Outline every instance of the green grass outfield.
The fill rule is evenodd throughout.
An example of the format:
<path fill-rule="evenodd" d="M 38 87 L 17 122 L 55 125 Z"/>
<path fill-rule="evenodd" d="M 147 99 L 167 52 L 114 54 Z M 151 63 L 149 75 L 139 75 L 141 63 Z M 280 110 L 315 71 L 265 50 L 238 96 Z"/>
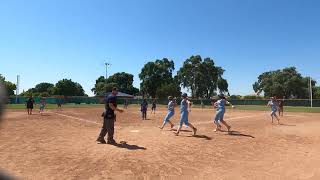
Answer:
<path fill-rule="evenodd" d="M 312 107 L 314 108 L 307 107 L 289 106 L 285 106 L 284 109 L 285 112 L 299 112 L 316 113 L 320 113 L 320 107 Z M 266 111 L 270 111 L 270 108 L 266 106 L 252 105 L 238 105 L 240 106 L 235 106 L 235 109 L 240 110 L 251 110 Z M 104 105 L 102 104 L 65 104 L 61 107 L 64 108 L 104 108 Z M 8 109 L 25 109 L 25 105 L 23 104 L 9 104 L 5 107 Z M 57 105 L 55 104 L 47 104 L 46 109 L 57 109 Z M 136 104 L 132 104 L 128 106 L 131 107 L 138 107 L 140 106 Z M 200 108 L 202 107 L 198 105 L 194 105 L 193 108 Z M 203 108 L 207 109 L 212 108 L 211 106 L 206 106 Z M 35 105 L 34 109 L 39 109 L 39 105 Z M 158 105 L 158 107 L 167 107 L 164 105 Z M 123 105 L 118 106 L 123 108 Z M 228 110 L 231 107 L 227 106 Z"/>
<path fill-rule="evenodd" d="M 62 105 L 62 108 L 86 108 L 99 107 L 103 108 L 105 106 L 102 104 L 66 104 Z M 7 104 L 6 107 L 8 109 L 24 109 L 27 107 L 23 104 Z M 55 104 L 47 104 L 46 107 L 46 109 L 57 109 L 57 105 Z M 34 108 L 35 109 L 39 109 L 39 105 L 35 105 Z"/>
<path fill-rule="evenodd" d="M 320 113 L 320 107 L 316 107 L 310 108 L 310 107 L 292 106 L 285 106 L 284 109 L 285 112 L 297 112 L 314 113 Z M 240 110 L 248 110 L 265 111 L 271 111 L 271 108 L 266 106 L 256 105 L 239 105 L 235 106 L 235 109 Z M 194 105 L 193 108 L 200 108 L 202 107 L 198 105 Z M 212 106 L 206 106 L 203 108 L 207 109 L 212 108 Z M 231 109 L 231 107 L 230 106 L 226 106 L 227 109 Z"/>
<path fill-rule="evenodd" d="M 320 107 L 312 107 L 314 108 L 306 107 L 290 106 L 285 106 L 284 109 L 285 112 L 299 112 L 316 113 L 320 113 Z M 244 106 L 236 106 L 236 109 L 243 110 L 254 110 L 267 111 L 271 111 L 270 108 L 270 107 L 254 105 L 248 105 Z"/>

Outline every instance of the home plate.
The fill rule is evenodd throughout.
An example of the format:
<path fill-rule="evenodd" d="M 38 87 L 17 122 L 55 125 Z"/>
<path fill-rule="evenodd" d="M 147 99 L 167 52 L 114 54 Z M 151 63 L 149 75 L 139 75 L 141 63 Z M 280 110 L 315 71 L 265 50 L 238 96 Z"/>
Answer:
<path fill-rule="evenodd" d="M 138 130 L 131 130 L 130 132 L 134 133 L 138 133 L 140 131 Z"/>

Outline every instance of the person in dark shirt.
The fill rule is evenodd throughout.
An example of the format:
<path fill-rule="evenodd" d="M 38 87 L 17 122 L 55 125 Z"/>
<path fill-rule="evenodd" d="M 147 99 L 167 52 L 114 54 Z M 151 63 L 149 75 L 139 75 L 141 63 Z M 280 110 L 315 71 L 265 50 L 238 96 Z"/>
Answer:
<path fill-rule="evenodd" d="M 152 103 L 151 113 L 152 115 L 152 111 L 155 115 L 156 109 L 156 100 L 154 99 Z"/>
<path fill-rule="evenodd" d="M 145 120 L 147 119 L 147 113 L 148 103 L 146 99 L 143 99 L 142 103 L 141 104 L 142 119 Z"/>
<path fill-rule="evenodd" d="M 62 97 L 57 97 L 56 100 L 57 105 L 58 109 L 58 110 L 62 110 L 62 104 L 63 102 Z"/>
<path fill-rule="evenodd" d="M 99 136 L 97 139 L 98 142 L 102 144 L 114 144 L 116 143 L 114 139 L 113 140 L 114 130 L 114 123 L 116 119 L 116 117 L 115 110 L 121 113 L 124 111 L 121 109 L 117 108 L 117 96 L 118 92 L 117 88 L 114 87 L 112 90 L 112 93 L 106 98 L 105 103 L 105 111 L 103 114 L 104 119 L 102 128 L 100 132 Z M 106 135 L 107 133 L 108 135 L 108 136 L 107 143 L 104 138 Z"/>
<path fill-rule="evenodd" d="M 28 113 L 28 115 L 32 115 L 33 105 L 34 107 L 35 102 L 32 96 L 30 96 L 26 102 L 26 106 Z"/>

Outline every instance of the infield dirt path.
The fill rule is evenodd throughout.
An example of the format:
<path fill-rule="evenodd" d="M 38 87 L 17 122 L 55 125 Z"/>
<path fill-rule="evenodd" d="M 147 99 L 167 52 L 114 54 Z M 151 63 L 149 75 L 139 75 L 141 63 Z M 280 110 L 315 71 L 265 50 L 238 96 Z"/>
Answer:
<path fill-rule="evenodd" d="M 102 121 L 100 108 L 84 108 L 66 109 L 62 111 L 51 110 L 44 117 L 37 114 L 29 116 L 22 110 L 8 110 L 0 131 L 0 167 L 13 175 L 26 179 L 219 179 L 239 180 L 244 179 L 312 179 L 316 180 L 320 179 L 320 114 L 292 113 L 288 114 L 283 118 L 282 125 L 271 125 L 267 111 L 228 111 L 225 118 L 232 126 L 233 132 L 229 134 L 225 132 L 215 133 L 212 120 L 214 114 L 213 110 L 192 109 L 189 120 L 198 127 L 198 135 L 193 138 L 191 130 L 186 127 L 177 138 L 167 125 L 164 130 L 158 129 L 166 112 L 164 108 L 158 110 L 156 115 L 149 115 L 149 120 L 141 121 L 139 109 L 132 107 L 122 114 L 118 114 L 118 119 L 116 123 L 115 138 L 119 144 L 117 146 L 97 144 L 95 141 L 100 130 Z M 179 119 L 179 112 L 172 118 L 176 125 Z M 120 144 L 119 141 L 126 141 L 126 144 Z"/>

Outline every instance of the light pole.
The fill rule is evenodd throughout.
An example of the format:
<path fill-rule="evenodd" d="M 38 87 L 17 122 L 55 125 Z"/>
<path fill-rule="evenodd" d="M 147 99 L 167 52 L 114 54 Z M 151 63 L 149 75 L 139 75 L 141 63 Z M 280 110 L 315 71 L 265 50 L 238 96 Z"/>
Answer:
<path fill-rule="evenodd" d="M 18 104 L 19 88 L 20 84 L 20 75 L 17 75 L 17 79 L 16 90 L 16 104 Z"/>
<path fill-rule="evenodd" d="M 313 103 L 312 102 L 313 98 L 312 91 L 312 80 L 310 75 L 310 79 L 309 77 L 310 81 L 309 80 L 310 91 L 310 101 L 311 109 L 313 107 Z"/>
<path fill-rule="evenodd" d="M 107 75 L 108 66 L 112 65 L 111 64 L 107 62 L 105 63 L 106 69 L 105 82 L 105 88 L 106 92 L 105 92 L 107 96 L 108 91 L 107 93 L 107 79 L 108 73 Z"/>

